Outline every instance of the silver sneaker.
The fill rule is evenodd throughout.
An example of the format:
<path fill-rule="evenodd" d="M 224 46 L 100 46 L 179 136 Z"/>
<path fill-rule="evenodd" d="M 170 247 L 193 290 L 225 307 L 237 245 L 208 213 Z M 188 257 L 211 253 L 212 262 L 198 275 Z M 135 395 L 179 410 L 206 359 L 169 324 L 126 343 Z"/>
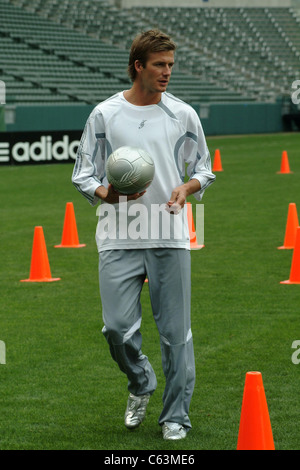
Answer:
<path fill-rule="evenodd" d="M 183 425 L 182 425 L 178 423 L 169 422 L 165 422 L 162 426 L 163 439 L 168 440 L 177 440 L 185 438 L 187 434 L 187 432 Z"/>
<path fill-rule="evenodd" d="M 150 398 L 150 394 L 143 395 L 139 396 L 136 396 L 130 393 L 128 398 L 127 407 L 125 413 L 125 426 L 129 429 L 135 429 L 141 424 L 145 417 L 146 412 L 146 408 L 148 404 Z"/>

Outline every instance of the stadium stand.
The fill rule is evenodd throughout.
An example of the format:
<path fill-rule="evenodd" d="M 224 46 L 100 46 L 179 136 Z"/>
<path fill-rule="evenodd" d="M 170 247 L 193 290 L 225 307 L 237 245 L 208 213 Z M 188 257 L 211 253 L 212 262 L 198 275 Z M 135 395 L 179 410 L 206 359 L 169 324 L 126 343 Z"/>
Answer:
<path fill-rule="evenodd" d="M 127 74 L 128 49 L 132 39 L 138 31 L 158 27 L 170 33 L 178 45 L 176 64 L 168 90 L 184 100 L 191 103 L 208 102 L 248 102 L 252 101 L 275 102 L 278 97 L 289 93 L 291 82 L 298 74 L 300 58 L 300 19 L 292 8 L 230 8 L 142 7 L 131 9 L 121 9 L 104 0 L 0 0 L 0 77 L 7 85 L 7 103 L 69 103 L 95 104 L 130 84 Z"/>

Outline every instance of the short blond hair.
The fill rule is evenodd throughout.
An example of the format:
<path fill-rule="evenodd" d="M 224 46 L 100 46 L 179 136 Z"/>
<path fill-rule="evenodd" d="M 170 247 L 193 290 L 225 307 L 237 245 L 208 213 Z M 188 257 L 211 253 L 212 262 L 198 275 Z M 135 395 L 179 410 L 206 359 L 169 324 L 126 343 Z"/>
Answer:
<path fill-rule="evenodd" d="M 145 67 L 150 53 L 166 51 L 175 51 L 176 45 L 173 41 L 168 35 L 157 29 L 154 29 L 138 34 L 133 41 L 131 46 L 128 65 L 128 75 L 133 83 L 136 77 L 135 61 L 138 60 L 142 63 L 143 67 Z"/>

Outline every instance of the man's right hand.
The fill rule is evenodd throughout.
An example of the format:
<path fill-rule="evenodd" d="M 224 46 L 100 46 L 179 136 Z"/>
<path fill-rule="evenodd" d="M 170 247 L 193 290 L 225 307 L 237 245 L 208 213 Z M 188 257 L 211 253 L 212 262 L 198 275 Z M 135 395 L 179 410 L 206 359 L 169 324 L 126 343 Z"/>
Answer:
<path fill-rule="evenodd" d="M 108 203 L 112 204 L 119 203 L 119 199 L 122 195 L 122 197 L 127 197 L 127 200 L 135 200 L 139 198 L 143 195 L 144 195 L 146 191 L 141 192 L 143 193 L 125 194 L 119 193 L 119 192 L 115 190 L 111 184 L 110 183 L 107 189 L 104 185 L 98 187 L 95 192 L 95 195 L 105 202 Z"/>

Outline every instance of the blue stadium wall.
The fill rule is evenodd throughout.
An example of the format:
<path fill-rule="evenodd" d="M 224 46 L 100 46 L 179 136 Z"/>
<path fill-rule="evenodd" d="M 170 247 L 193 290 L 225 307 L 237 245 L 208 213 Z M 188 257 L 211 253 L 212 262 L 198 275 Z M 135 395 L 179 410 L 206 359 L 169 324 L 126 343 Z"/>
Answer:
<path fill-rule="evenodd" d="M 279 101 L 275 103 L 259 103 L 255 102 L 243 103 L 193 103 L 191 104 L 198 114 L 201 120 L 206 135 L 250 134 L 257 133 L 274 133 L 283 131 L 282 110 L 282 103 Z M 3 124 L 4 115 L 2 111 L 2 129 L 8 132 L 25 131 L 49 131 L 72 130 L 82 130 L 89 114 L 93 110 L 93 105 L 78 105 L 74 104 L 69 106 L 63 105 L 37 105 L 9 107 L 6 104 L 6 125 Z"/>
<path fill-rule="evenodd" d="M 82 133 L 85 123 L 94 106 L 90 105 L 74 105 L 67 106 L 63 105 L 31 106 L 18 106 L 14 108 L 6 105 L 6 125 L 3 119 L 4 115 L 2 106 L 2 114 L 0 111 L 0 122 L 2 117 L 2 129 L 0 125 L 0 165 L 19 165 L 49 163 L 61 163 L 74 162 Z M 200 117 L 206 136 L 219 135 L 242 134 L 275 133 L 283 130 L 281 111 L 282 107 L 280 103 L 251 103 L 240 104 L 226 103 L 222 104 L 192 104 Z"/>

